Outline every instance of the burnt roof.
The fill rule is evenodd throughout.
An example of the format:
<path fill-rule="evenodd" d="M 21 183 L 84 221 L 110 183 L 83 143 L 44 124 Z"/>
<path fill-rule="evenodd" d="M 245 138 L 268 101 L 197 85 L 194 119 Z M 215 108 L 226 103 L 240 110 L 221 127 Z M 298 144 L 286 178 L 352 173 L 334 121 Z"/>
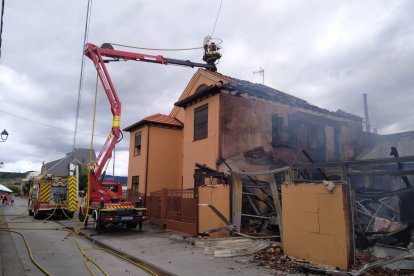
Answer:
<path fill-rule="evenodd" d="M 223 85 L 211 85 L 184 99 L 175 103 L 176 106 L 185 107 L 206 97 L 219 93 L 221 90 L 234 91 L 236 95 L 241 95 L 245 94 L 250 96 L 284 104 L 295 107 L 299 107 L 310 110 L 332 115 L 357 121 L 362 121 L 362 117 L 339 110 L 335 111 L 335 112 L 327 110 L 311 104 L 304 100 L 286 93 L 264 85 L 234 78 L 226 76 L 223 76 L 231 81 Z"/>
<path fill-rule="evenodd" d="M 273 101 L 292 106 L 304 108 L 310 110 L 328 114 L 346 118 L 358 121 L 362 121 L 362 118 L 356 115 L 342 111 L 340 109 L 334 112 L 311 104 L 304 100 L 299 98 L 275 89 L 264 85 L 234 78 L 231 79 L 235 81 L 234 83 L 227 84 L 225 88 L 226 90 L 235 91 L 253 96 L 267 100 Z"/>
<path fill-rule="evenodd" d="M 181 122 L 174 118 L 167 115 L 163 115 L 163 114 L 158 113 L 149 116 L 136 123 L 125 128 L 124 127 L 124 131 L 132 131 L 147 124 L 152 123 L 157 125 L 174 127 L 178 128 L 182 128 L 184 126 Z"/>

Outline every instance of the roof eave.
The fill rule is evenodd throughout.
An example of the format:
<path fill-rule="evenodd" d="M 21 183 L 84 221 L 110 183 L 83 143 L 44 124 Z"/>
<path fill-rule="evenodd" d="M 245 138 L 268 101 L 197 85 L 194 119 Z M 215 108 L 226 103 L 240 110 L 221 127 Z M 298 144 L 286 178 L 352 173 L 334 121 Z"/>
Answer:
<path fill-rule="evenodd" d="M 190 103 L 196 102 L 200 99 L 207 96 L 212 95 L 210 96 L 220 93 L 221 89 L 224 86 L 220 85 L 211 85 L 207 87 L 203 89 L 202 89 L 198 92 L 182 100 L 175 103 L 174 105 L 178 107 L 182 107 L 184 108 L 190 105 L 192 104 Z"/>

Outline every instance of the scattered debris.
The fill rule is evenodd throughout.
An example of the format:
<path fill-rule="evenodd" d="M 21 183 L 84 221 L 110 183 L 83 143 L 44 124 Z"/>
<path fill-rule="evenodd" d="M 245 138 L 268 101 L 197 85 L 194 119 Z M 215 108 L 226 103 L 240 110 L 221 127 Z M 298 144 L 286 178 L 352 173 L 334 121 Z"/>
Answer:
<path fill-rule="evenodd" d="M 204 248 L 204 254 L 208 255 L 212 255 L 215 257 L 230 257 L 247 255 L 252 254 L 263 249 L 268 247 L 272 243 L 268 240 L 258 240 L 246 238 L 232 237 L 230 238 L 223 238 L 211 240 L 203 239 L 197 239 L 195 242 L 195 246 Z"/>
<path fill-rule="evenodd" d="M 273 243 L 271 246 L 254 254 L 252 262 L 255 262 L 259 266 L 269 269 L 273 269 L 290 273 L 296 273 L 301 272 L 301 267 L 303 267 L 303 262 L 298 262 L 294 259 L 283 255 L 283 250 L 279 244 Z"/>
<path fill-rule="evenodd" d="M 385 258 L 394 257 L 400 255 L 409 251 L 407 248 L 401 247 L 390 246 L 376 243 L 378 244 L 373 246 L 371 250 L 373 255 L 379 258 Z"/>

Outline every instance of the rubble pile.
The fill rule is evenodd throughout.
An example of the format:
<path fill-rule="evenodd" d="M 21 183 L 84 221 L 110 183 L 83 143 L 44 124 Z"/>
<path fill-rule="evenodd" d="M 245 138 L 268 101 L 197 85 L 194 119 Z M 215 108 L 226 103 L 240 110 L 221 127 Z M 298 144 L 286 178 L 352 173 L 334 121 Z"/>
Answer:
<path fill-rule="evenodd" d="M 254 254 L 252 262 L 255 262 L 259 266 L 269 269 L 273 269 L 290 273 L 297 273 L 301 271 L 301 267 L 303 267 L 303 263 L 300 263 L 289 257 L 283 255 L 283 249 L 279 246 L 281 245 L 273 244 L 271 246 Z"/>
<path fill-rule="evenodd" d="M 369 263 L 371 263 L 378 260 L 379 258 L 371 254 L 372 253 L 368 250 L 362 250 L 356 249 L 355 256 L 355 262 L 351 267 L 351 269 L 355 270 L 359 270 L 360 269 L 365 265 Z"/>
<path fill-rule="evenodd" d="M 348 274 L 352 276 L 352 272 L 356 272 L 365 266 L 381 259 L 371 254 L 370 250 L 356 250 L 356 263 L 351 266 L 350 272 L 348 272 L 337 270 L 326 270 L 322 268 L 317 268 L 315 265 L 305 261 L 302 261 L 283 255 L 283 250 L 279 244 L 272 244 L 271 246 L 254 254 L 251 262 L 268 269 L 289 273 L 302 273 L 340 275 L 344 275 Z M 364 272 L 363 275 L 371 276 L 376 275 L 414 275 L 411 271 L 393 270 L 379 266 L 371 268 Z"/>

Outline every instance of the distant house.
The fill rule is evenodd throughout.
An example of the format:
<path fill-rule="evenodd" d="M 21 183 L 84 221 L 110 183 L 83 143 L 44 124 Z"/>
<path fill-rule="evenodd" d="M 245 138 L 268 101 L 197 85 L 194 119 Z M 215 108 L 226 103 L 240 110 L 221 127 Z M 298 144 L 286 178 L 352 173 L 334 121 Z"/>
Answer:
<path fill-rule="evenodd" d="M 41 174 L 52 174 L 56 176 L 65 176 L 69 175 L 69 163 L 73 161 L 77 164 L 86 166 L 88 164 L 90 156 L 90 149 L 75 149 L 75 152 L 66 153 L 65 157 L 43 164 L 41 170 Z M 92 152 L 92 160 L 94 161 L 96 157 L 94 149 Z"/>
<path fill-rule="evenodd" d="M 339 110 L 334 112 L 312 105 L 301 99 L 261 84 L 256 84 L 200 69 L 193 76 L 169 115 L 156 114 L 145 118 L 123 130 L 130 132 L 130 145 L 128 179 L 128 188 L 146 195 L 163 188 L 194 188 L 195 163 L 200 163 L 219 171 L 229 171 L 228 164 L 232 169 L 253 171 L 278 167 L 298 162 L 309 162 L 301 150 L 305 150 L 314 161 L 347 160 L 355 157 L 354 145 L 362 131 L 362 118 Z"/>

